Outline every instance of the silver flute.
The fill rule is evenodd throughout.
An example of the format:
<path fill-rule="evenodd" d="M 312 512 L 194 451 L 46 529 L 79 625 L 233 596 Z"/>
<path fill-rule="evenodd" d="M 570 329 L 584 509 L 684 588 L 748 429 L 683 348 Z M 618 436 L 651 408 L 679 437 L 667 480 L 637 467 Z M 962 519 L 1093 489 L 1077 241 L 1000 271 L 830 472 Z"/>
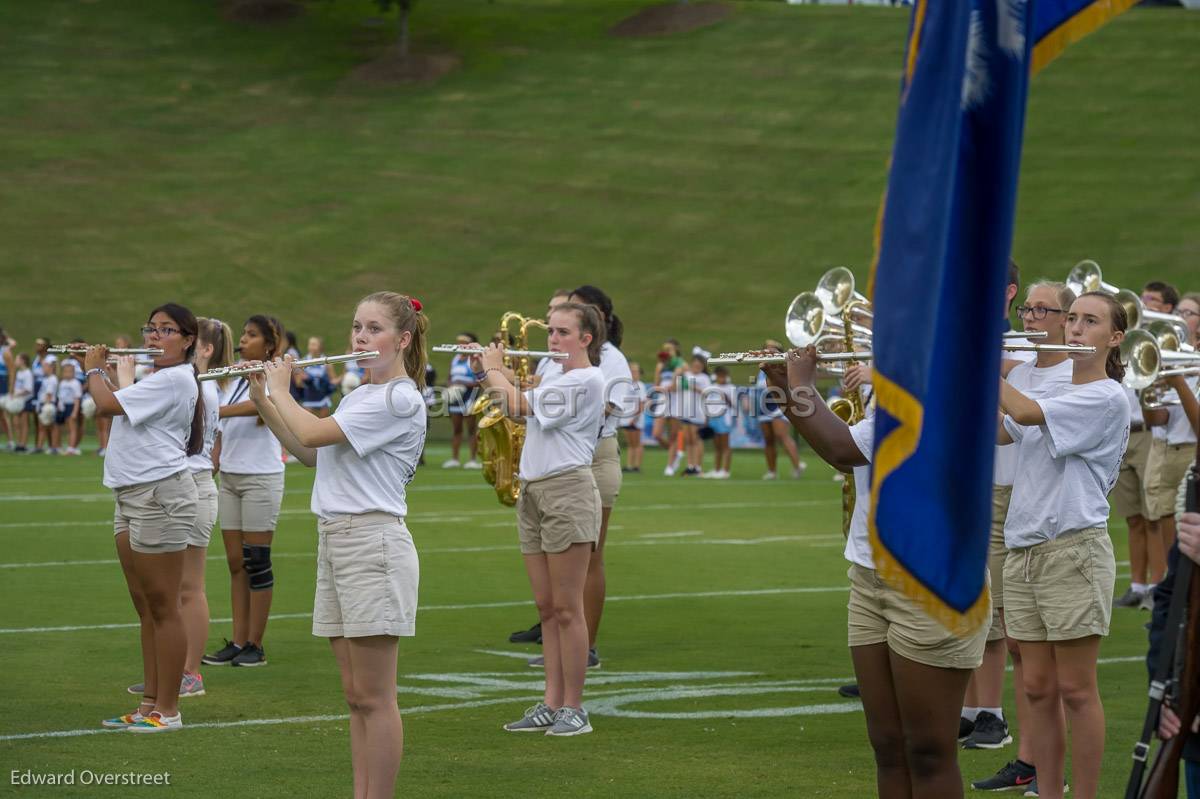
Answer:
<path fill-rule="evenodd" d="M 109 356 L 136 355 L 162 356 L 165 352 L 159 348 L 109 348 L 107 352 Z M 46 352 L 56 354 L 85 355 L 90 345 L 60 345 L 48 347 Z"/>
<path fill-rule="evenodd" d="M 747 352 L 733 352 L 721 353 L 709 359 L 707 364 L 735 364 L 744 363 L 748 364 L 777 363 L 786 362 L 787 353 L 776 353 L 760 351 L 749 351 Z M 872 353 L 868 351 L 858 352 L 818 353 L 816 357 L 819 362 L 825 363 L 855 361 L 868 361 L 872 359 Z"/>
<path fill-rule="evenodd" d="M 379 357 L 380 351 L 362 351 L 339 355 L 332 355 L 293 361 L 289 364 L 293 369 L 304 368 L 310 366 L 346 362 Z M 249 374 L 263 372 L 265 367 L 261 364 L 249 365 L 235 365 L 209 370 L 198 376 L 197 380 L 204 381 L 244 376 Z"/>
<path fill-rule="evenodd" d="M 549 358 L 555 360 L 564 360 L 569 357 L 569 353 L 561 352 L 506 349 L 502 352 L 507 357 Z M 438 345 L 431 348 L 431 352 L 461 354 L 481 354 L 486 351 L 486 347 L 466 345 Z"/>

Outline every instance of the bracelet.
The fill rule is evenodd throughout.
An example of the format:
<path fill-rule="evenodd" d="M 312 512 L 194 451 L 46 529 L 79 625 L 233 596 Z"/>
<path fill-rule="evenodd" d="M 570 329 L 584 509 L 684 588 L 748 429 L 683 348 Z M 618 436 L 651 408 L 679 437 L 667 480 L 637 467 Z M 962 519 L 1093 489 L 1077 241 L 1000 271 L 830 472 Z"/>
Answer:
<path fill-rule="evenodd" d="M 504 373 L 502 369 L 495 367 L 491 367 L 484 370 L 484 376 L 493 371 L 500 373 L 503 380 L 507 381 L 507 377 Z"/>
<path fill-rule="evenodd" d="M 107 380 L 107 370 L 103 368 L 96 367 L 88 370 L 85 375 L 85 381 L 89 379 L 92 374 L 99 374 Z"/>

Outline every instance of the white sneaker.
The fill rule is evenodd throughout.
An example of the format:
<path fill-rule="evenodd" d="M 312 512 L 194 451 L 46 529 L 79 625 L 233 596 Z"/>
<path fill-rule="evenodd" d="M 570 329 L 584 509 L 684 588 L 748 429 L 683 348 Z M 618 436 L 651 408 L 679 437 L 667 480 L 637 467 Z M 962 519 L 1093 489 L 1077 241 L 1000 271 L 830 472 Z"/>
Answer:
<path fill-rule="evenodd" d="M 667 465 L 664 469 L 663 475 L 667 477 L 671 477 L 675 475 L 675 467 L 672 465 Z"/>
<path fill-rule="evenodd" d="M 701 474 L 700 477 L 704 479 L 720 479 L 720 472 L 716 471 L 709 471 Z"/>
<path fill-rule="evenodd" d="M 845 475 L 840 472 L 836 472 L 831 479 L 835 482 L 845 482 Z"/>
<path fill-rule="evenodd" d="M 793 478 L 798 479 L 802 477 L 806 470 L 807 466 L 806 462 L 802 461 L 794 468 L 792 474 Z"/>
<path fill-rule="evenodd" d="M 462 465 L 462 469 L 473 470 L 478 470 L 482 469 L 482 465 L 478 460 L 472 459 Z"/>
<path fill-rule="evenodd" d="M 730 479 L 731 475 L 729 471 L 722 470 L 716 473 L 716 479 L 721 479 L 725 480 Z"/>
<path fill-rule="evenodd" d="M 777 474 L 773 471 L 768 471 L 763 475 L 762 480 L 773 480 L 777 479 Z"/>
<path fill-rule="evenodd" d="M 445 461 L 442 465 L 442 469 L 452 469 L 461 467 L 461 463 L 456 459 L 452 458 Z"/>
<path fill-rule="evenodd" d="M 99 448 L 96 453 L 98 457 L 104 457 L 106 452 L 106 448 Z"/>

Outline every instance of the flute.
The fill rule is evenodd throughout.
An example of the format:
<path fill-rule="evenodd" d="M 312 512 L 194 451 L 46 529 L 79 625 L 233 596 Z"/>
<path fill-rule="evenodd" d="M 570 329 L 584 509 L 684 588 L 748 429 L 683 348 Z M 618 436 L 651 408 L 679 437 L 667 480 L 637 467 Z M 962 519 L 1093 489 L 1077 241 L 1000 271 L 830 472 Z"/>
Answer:
<path fill-rule="evenodd" d="M 107 348 L 108 356 L 135 355 L 147 355 L 156 357 L 164 355 L 164 351 L 159 348 Z M 63 345 L 52 346 L 47 348 L 47 353 L 58 354 L 85 355 L 90 345 L 85 344 Z"/>
<path fill-rule="evenodd" d="M 569 357 L 568 353 L 562 352 L 522 350 L 513 350 L 505 349 L 503 353 L 505 357 L 532 358 L 549 358 L 555 360 L 564 360 Z M 481 354 L 486 351 L 484 347 L 478 346 L 446 345 L 438 345 L 431 348 L 431 352 L 461 354 Z"/>
<path fill-rule="evenodd" d="M 317 365 L 346 362 L 379 357 L 380 351 L 361 351 L 340 355 L 335 355 L 292 361 L 289 365 L 294 369 Z M 197 380 L 204 381 L 243 376 L 264 371 L 262 363 L 255 365 L 237 365 L 209 370 L 198 376 Z"/>

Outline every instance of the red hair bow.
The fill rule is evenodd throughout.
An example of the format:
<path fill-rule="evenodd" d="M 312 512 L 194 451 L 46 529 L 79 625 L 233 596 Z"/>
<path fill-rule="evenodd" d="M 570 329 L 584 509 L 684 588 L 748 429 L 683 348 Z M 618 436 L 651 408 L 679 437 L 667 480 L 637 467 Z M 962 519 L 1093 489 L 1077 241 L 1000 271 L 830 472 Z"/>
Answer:
<path fill-rule="evenodd" d="M 421 302 L 418 299 L 410 297 L 410 301 L 413 307 L 416 312 L 421 312 L 423 307 Z"/>

